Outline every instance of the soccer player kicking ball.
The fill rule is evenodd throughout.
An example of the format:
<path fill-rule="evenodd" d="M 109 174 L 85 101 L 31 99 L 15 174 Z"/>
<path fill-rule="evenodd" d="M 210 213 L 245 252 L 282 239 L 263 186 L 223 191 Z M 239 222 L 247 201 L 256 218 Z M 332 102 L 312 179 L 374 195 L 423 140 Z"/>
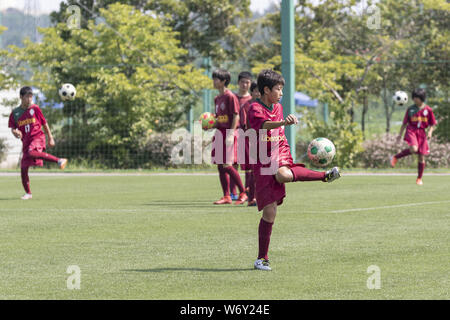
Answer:
<path fill-rule="evenodd" d="M 213 72 L 212 76 L 214 88 L 219 91 L 219 95 L 215 97 L 215 111 L 217 120 L 215 126 L 217 130 L 212 143 L 212 163 L 217 164 L 218 168 L 220 181 L 224 196 L 213 204 L 217 205 L 224 204 L 232 204 L 232 200 L 230 196 L 230 177 L 240 189 L 240 194 L 235 204 L 242 204 L 247 200 L 247 196 L 245 190 L 238 172 L 232 165 L 237 155 L 236 144 L 236 131 L 239 121 L 239 114 L 240 106 L 237 98 L 227 87 L 230 82 L 231 76 L 229 72 L 225 70 L 220 69 Z"/>
<path fill-rule="evenodd" d="M 335 167 L 327 172 L 320 172 L 306 169 L 303 164 L 294 164 L 283 127 L 299 123 L 297 119 L 292 113 L 283 120 L 283 108 L 279 102 L 282 96 L 282 90 L 285 83 L 284 78 L 273 70 L 263 70 L 259 75 L 257 81 L 258 88 L 262 98 L 252 103 L 248 111 L 248 122 L 251 128 L 256 131 L 258 147 L 267 152 L 267 157 L 257 153 L 257 162 L 253 167 L 256 184 L 256 200 L 259 211 L 264 210 L 259 225 L 259 250 L 258 257 L 254 264 L 255 269 L 271 271 L 268 256 L 268 251 L 272 229 L 276 215 L 278 206 L 282 204 L 285 193 L 285 183 L 300 181 L 315 181 L 332 182 L 340 177 L 339 169 Z M 265 163 L 268 158 L 271 163 Z M 276 171 L 272 170 L 274 163 Z"/>
<path fill-rule="evenodd" d="M 49 127 L 38 105 L 32 104 L 33 98 L 32 88 L 28 87 L 23 87 L 20 91 L 20 95 L 21 105 L 13 110 L 9 118 L 9 126 L 12 130 L 12 134 L 17 138 L 22 140 L 23 146 L 22 152 L 23 154 L 21 164 L 21 175 L 22 183 L 26 193 L 22 198 L 24 200 L 32 199 L 32 194 L 30 188 L 30 182 L 28 172 L 30 166 L 43 166 L 43 160 L 57 163 L 61 169 L 64 169 L 67 163 L 67 159 L 59 158 L 44 152 L 46 148 L 46 139 L 42 127 L 47 134 L 49 139 L 49 146 L 53 147 L 55 143 Z"/>
<path fill-rule="evenodd" d="M 422 177 L 425 167 L 425 156 L 430 153 L 427 138 L 431 140 L 436 121 L 432 109 L 427 105 L 425 105 L 426 93 L 424 89 L 419 88 L 414 90 L 411 94 L 415 104 L 409 107 L 406 111 L 401 129 L 396 142 L 400 143 L 403 133 L 406 127 L 404 139 L 408 144 L 409 148 L 405 149 L 391 158 L 391 166 L 394 168 L 399 158 L 400 159 L 415 153 L 418 154 L 418 176 L 416 180 L 416 185 L 423 185 Z M 429 126 L 428 136 L 425 130 L 426 130 Z"/>

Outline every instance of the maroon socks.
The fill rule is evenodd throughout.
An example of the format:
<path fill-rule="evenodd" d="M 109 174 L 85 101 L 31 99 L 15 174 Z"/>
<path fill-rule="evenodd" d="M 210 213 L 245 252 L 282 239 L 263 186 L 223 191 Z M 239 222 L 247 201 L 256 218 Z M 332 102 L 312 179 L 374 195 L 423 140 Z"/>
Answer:
<path fill-rule="evenodd" d="M 320 172 L 307 169 L 301 166 L 295 166 L 290 168 L 292 172 L 294 177 L 293 182 L 300 181 L 323 181 L 325 177 L 325 172 Z"/>
<path fill-rule="evenodd" d="M 273 223 L 266 222 L 265 220 L 261 218 L 258 231 L 259 237 L 259 248 L 258 259 L 263 259 L 261 258 L 268 260 L 268 252 L 270 240 L 272 229 Z"/>
<path fill-rule="evenodd" d="M 58 162 L 59 158 L 44 152 L 41 152 L 34 150 L 28 152 L 28 155 L 33 158 L 37 158 L 42 159 L 46 161 L 54 162 Z"/>
<path fill-rule="evenodd" d="M 30 186 L 30 182 L 28 172 L 29 167 L 24 167 L 26 168 L 21 168 L 21 176 L 22 184 L 26 193 L 31 194 Z"/>
<path fill-rule="evenodd" d="M 230 188 L 230 179 L 229 175 L 227 175 L 224 169 L 223 165 L 218 165 L 219 177 L 220 181 L 224 196 L 230 196 L 229 190 Z"/>
<path fill-rule="evenodd" d="M 224 172 L 229 174 L 231 180 L 233 180 L 235 184 L 236 184 L 240 191 L 240 193 L 244 192 L 245 191 L 239 174 L 237 170 L 232 166 L 226 166 L 228 167 L 223 167 L 223 170 Z"/>
<path fill-rule="evenodd" d="M 425 167 L 425 162 L 421 163 L 423 162 L 419 162 L 418 165 L 418 178 L 421 179 L 423 175 Z"/>
<path fill-rule="evenodd" d="M 396 159 L 399 159 L 407 156 L 411 154 L 411 150 L 408 148 L 409 149 L 405 149 L 396 155 L 395 156 Z"/>

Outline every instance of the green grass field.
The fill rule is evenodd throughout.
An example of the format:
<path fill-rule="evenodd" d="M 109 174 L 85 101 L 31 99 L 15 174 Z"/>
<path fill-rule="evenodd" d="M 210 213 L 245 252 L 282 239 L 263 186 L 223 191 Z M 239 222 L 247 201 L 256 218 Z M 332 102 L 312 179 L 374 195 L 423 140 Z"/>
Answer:
<path fill-rule="evenodd" d="M 257 251 L 257 232 L 260 215 L 255 208 L 231 206 L 213 206 L 212 202 L 221 195 L 217 176 L 67 176 L 32 176 L 31 181 L 34 199 L 27 201 L 19 200 L 23 193 L 19 177 L 0 176 L 0 299 L 353 299 L 450 299 L 450 271 L 450 176 L 424 176 L 424 187 L 415 186 L 415 176 L 344 176 L 333 184 L 297 183 L 287 185 L 287 198 L 279 210 L 273 230 L 269 254 L 273 271 L 267 272 L 252 270 Z M 67 267 L 75 264 L 81 269 L 81 289 L 67 290 Z M 381 290 L 368 290 L 366 283 L 370 275 L 366 269 L 373 264 L 380 268 Z"/>

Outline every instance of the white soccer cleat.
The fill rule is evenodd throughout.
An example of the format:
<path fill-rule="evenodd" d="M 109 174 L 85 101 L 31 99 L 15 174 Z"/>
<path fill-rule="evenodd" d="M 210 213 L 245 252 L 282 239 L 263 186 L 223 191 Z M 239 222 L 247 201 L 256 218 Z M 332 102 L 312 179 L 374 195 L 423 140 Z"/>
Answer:
<path fill-rule="evenodd" d="M 25 195 L 20 198 L 23 200 L 27 200 L 32 199 L 32 194 L 26 193 Z"/>
<path fill-rule="evenodd" d="M 332 169 L 327 171 L 325 174 L 325 178 L 324 182 L 326 182 L 330 183 L 335 180 L 339 179 L 341 176 L 338 167 L 333 167 Z"/>
<path fill-rule="evenodd" d="M 263 259 L 257 259 L 254 264 L 254 268 L 260 270 L 267 271 L 271 271 L 272 269 L 270 267 L 269 260 Z"/>

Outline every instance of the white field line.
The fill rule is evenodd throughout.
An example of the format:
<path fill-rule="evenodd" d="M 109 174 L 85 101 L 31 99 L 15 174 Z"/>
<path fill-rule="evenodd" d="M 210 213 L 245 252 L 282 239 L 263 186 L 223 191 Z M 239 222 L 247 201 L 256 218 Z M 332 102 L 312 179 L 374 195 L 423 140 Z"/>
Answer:
<path fill-rule="evenodd" d="M 343 213 L 352 212 L 367 211 L 385 209 L 391 209 L 405 207 L 410 207 L 428 205 L 447 203 L 450 203 L 450 200 L 445 200 L 443 201 L 437 201 L 427 202 L 415 203 L 401 204 L 397 205 L 383 206 L 364 208 L 360 208 L 346 209 L 341 210 L 321 211 L 308 211 L 308 213 Z"/>

